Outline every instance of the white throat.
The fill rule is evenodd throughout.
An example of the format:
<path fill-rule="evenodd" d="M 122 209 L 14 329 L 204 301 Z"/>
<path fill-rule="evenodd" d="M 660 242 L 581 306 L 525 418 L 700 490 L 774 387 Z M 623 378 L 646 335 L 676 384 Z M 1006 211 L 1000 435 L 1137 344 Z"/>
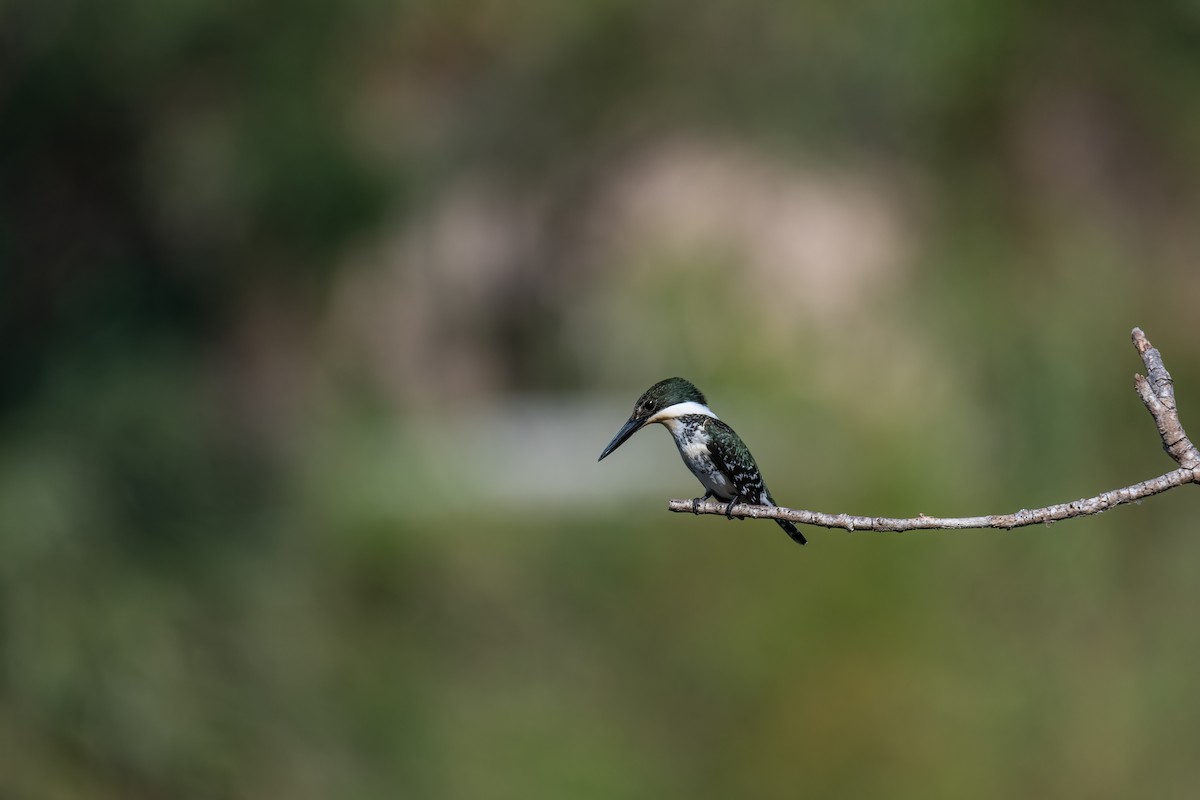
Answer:
<path fill-rule="evenodd" d="M 654 423 L 663 423 L 687 415 L 704 415 L 718 420 L 717 416 L 706 404 L 691 401 L 671 405 L 660 410 L 647 419 L 647 424 Z"/>

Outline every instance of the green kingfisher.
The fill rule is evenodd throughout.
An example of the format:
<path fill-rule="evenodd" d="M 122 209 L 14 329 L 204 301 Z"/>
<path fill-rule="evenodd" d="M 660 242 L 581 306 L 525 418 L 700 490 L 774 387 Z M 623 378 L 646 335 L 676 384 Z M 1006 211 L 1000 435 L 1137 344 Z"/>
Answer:
<path fill-rule="evenodd" d="M 739 502 L 771 506 L 776 505 L 749 450 L 740 437 L 709 408 L 702 393 L 687 379 L 673 377 L 658 382 L 645 391 L 636 401 L 632 415 L 600 455 L 601 461 L 648 423 L 661 423 L 670 431 L 684 462 L 707 491 L 702 497 L 693 499 L 693 507 L 713 496 L 727 504 L 726 515 L 730 519 L 732 507 Z M 790 522 L 777 518 L 776 522 L 797 544 L 806 544 L 805 536 Z"/>

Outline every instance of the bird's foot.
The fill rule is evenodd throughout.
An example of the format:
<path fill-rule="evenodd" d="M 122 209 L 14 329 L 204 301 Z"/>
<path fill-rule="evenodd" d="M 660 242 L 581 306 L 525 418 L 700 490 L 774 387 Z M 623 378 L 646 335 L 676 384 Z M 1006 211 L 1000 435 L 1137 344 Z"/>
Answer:
<path fill-rule="evenodd" d="M 699 514 L 699 503 L 707 501 L 711 497 L 713 496 L 713 492 L 709 491 L 701 497 L 693 498 L 692 503 L 692 508 L 693 514 Z"/>
<path fill-rule="evenodd" d="M 733 507 L 738 501 L 739 497 L 735 496 L 734 498 L 730 500 L 726 507 L 725 515 L 730 521 L 733 517 L 731 512 Z M 739 517 L 739 519 L 744 519 L 744 517 Z"/>

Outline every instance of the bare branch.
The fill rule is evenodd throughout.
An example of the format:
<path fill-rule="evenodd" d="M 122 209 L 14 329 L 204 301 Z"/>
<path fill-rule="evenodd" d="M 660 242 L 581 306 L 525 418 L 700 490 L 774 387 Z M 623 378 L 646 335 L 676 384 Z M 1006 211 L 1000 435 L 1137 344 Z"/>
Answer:
<path fill-rule="evenodd" d="M 1135 374 L 1135 388 L 1155 421 L 1166 452 L 1183 468 L 1194 468 L 1200 465 L 1200 453 L 1187 437 L 1178 416 L 1172 379 L 1165 367 L 1160 352 L 1151 345 L 1140 328 L 1134 328 L 1132 332 L 1133 343 L 1141 355 L 1149 377 Z"/>
<path fill-rule="evenodd" d="M 734 517 L 782 519 L 801 524 L 849 530 L 894 531 L 991 528 L 1008 529 L 1102 513 L 1113 507 L 1137 501 L 1185 484 L 1200 483 L 1200 453 L 1187 437 L 1178 416 L 1172 380 L 1157 349 L 1153 348 L 1139 327 L 1131 333 L 1134 344 L 1141 356 L 1150 378 L 1135 375 L 1136 389 L 1156 423 L 1165 451 L 1180 464 L 1180 468 L 1149 480 L 1082 499 L 1032 510 L 1023 509 L 1015 513 L 961 518 L 940 518 L 921 515 L 914 518 L 867 517 L 844 514 L 831 514 L 781 507 L 735 504 L 730 511 Z M 669 510 L 682 513 L 726 514 L 726 503 L 673 499 L 669 503 Z"/>
<path fill-rule="evenodd" d="M 941 518 L 922 515 L 914 518 L 867 517 L 844 514 L 830 514 L 780 507 L 739 504 L 732 506 L 732 515 L 736 517 L 783 519 L 801 524 L 849 530 L 897 531 L 944 529 L 966 529 L 989 528 L 1008 529 L 1101 513 L 1119 505 L 1137 501 L 1185 484 L 1200 482 L 1200 469 L 1185 469 L 1181 468 L 1145 482 L 1109 491 L 1093 497 L 1032 510 L 1022 510 L 1011 514 L 956 518 Z M 703 514 L 726 514 L 726 504 L 708 501 L 697 504 L 696 512 Z M 670 500 L 669 509 L 674 512 L 693 512 L 692 500 Z"/>

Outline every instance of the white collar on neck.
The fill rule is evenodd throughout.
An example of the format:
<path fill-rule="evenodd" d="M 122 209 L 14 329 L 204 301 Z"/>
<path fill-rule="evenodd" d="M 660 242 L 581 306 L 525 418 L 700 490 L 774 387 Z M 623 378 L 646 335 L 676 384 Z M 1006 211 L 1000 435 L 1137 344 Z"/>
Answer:
<path fill-rule="evenodd" d="M 687 415 L 701 415 L 719 419 L 715 413 L 705 404 L 693 401 L 688 401 L 669 406 L 660 410 L 647 419 L 647 424 L 665 421 Z"/>

